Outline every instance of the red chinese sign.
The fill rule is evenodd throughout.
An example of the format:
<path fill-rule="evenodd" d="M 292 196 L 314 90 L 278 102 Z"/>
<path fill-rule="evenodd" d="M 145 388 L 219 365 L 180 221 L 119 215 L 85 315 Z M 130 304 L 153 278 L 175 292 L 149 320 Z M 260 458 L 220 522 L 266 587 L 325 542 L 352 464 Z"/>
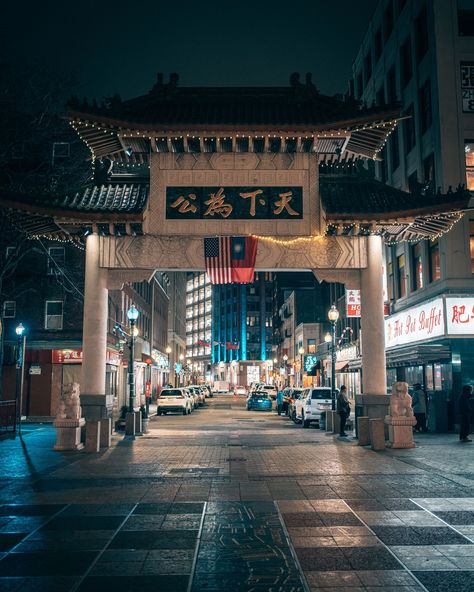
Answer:
<path fill-rule="evenodd" d="M 470 335 L 474 334 L 474 298 L 470 297 L 448 297 L 446 300 L 446 309 L 447 333 L 453 335 Z"/>
<path fill-rule="evenodd" d="M 346 290 L 346 305 L 347 309 L 346 313 L 346 317 L 359 318 L 361 315 L 360 290 Z"/>
<path fill-rule="evenodd" d="M 52 350 L 52 364 L 78 364 L 82 363 L 82 349 L 61 349 L 59 350 Z"/>

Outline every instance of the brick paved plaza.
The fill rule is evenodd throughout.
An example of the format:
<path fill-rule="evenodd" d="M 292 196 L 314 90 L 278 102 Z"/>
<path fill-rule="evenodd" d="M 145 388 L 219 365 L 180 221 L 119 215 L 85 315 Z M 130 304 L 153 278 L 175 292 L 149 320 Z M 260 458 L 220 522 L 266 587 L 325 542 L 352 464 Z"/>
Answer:
<path fill-rule="evenodd" d="M 358 447 L 353 439 L 340 440 L 315 428 L 304 429 L 273 413 L 246 412 L 243 399 L 220 396 L 189 416 L 152 417 L 150 433 L 133 441 L 115 435 L 112 447 L 98 455 L 53 452 L 54 432 L 50 425 L 25 426 L 23 439 L 1 441 L 0 587 L 4 592 L 145 591 L 216 591 L 295 592 L 313 590 L 362 592 L 474 591 L 474 451 L 470 445 L 459 445 L 456 435 L 419 435 L 416 449 L 378 453 Z"/>

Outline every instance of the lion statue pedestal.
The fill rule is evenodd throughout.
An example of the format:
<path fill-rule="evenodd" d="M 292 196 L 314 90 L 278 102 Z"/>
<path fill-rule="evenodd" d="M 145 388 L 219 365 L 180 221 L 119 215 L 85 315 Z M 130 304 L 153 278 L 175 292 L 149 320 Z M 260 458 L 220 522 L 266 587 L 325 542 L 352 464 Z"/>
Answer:
<path fill-rule="evenodd" d="M 81 417 L 81 411 L 79 393 L 79 383 L 72 383 L 65 386 L 60 400 L 57 415 L 54 424 L 56 428 L 56 443 L 53 450 L 63 451 L 68 450 L 80 450 L 84 447 L 81 441 L 81 429 L 85 424 L 85 419 Z"/>
<path fill-rule="evenodd" d="M 392 448 L 410 448 L 415 447 L 413 436 L 413 427 L 416 423 L 412 407 L 412 399 L 408 392 L 408 384 L 405 382 L 395 382 L 392 386 L 392 393 L 390 399 L 389 415 L 385 416 L 385 422 L 388 426 L 389 432 L 389 439 L 388 446 Z"/>

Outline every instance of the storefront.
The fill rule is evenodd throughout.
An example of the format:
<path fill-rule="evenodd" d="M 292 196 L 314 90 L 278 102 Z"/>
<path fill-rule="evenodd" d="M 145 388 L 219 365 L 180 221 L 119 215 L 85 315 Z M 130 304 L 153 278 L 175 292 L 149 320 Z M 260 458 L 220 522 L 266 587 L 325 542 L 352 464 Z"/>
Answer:
<path fill-rule="evenodd" d="M 389 393 L 393 382 L 400 380 L 407 382 L 411 387 L 419 382 L 428 394 L 428 426 L 431 431 L 444 432 L 455 429 L 457 421 L 457 401 L 463 384 L 470 384 L 474 378 L 474 352 L 472 352 L 472 338 L 474 334 L 474 297 L 464 296 L 442 296 L 388 317 L 385 322 L 385 329 L 387 360 L 387 385 Z"/>

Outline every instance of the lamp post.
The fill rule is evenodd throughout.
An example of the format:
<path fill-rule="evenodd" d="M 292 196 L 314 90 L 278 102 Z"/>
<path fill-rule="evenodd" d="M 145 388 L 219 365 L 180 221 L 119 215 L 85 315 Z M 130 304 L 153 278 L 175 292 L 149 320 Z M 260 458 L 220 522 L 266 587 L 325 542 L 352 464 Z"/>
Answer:
<path fill-rule="evenodd" d="M 277 369 L 278 360 L 275 356 L 275 358 L 273 358 L 273 378 L 274 384 L 276 384 L 280 382 L 278 378 Z"/>
<path fill-rule="evenodd" d="M 18 339 L 17 348 L 16 377 L 16 420 L 18 424 L 18 431 L 21 435 L 22 400 L 23 382 L 24 373 L 23 372 L 26 338 L 25 332 L 26 330 L 22 323 L 20 323 L 15 330 Z"/>
<path fill-rule="evenodd" d="M 302 389 L 303 385 L 303 362 L 304 350 L 303 346 L 300 346 L 298 351 L 300 356 L 300 386 Z"/>
<path fill-rule="evenodd" d="M 139 315 L 139 312 L 133 304 L 127 312 L 127 318 L 129 319 L 131 328 L 130 335 L 130 347 L 129 370 L 129 412 L 134 413 L 135 385 L 135 373 L 134 366 L 135 344 L 135 340 L 137 333 L 135 325 Z"/>
<path fill-rule="evenodd" d="M 336 408 L 335 392 L 336 356 L 336 349 L 335 345 L 336 335 L 336 324 L 339 317 L 339 312 L 334 303 L 328 311 L 328 318 L 331 323 L 332 334 L 331 339 L 331 388 L 332 410 L 334 411 Z"/>
<path fill-rule="evenodd" d="M 284 353 L 283 357 L 285 373 L 285 380 L 287 384 L 288 387 L 289 385 L 289 379 L 287 369 L 287 365 L 288 355 Z"/>
<path fill-rule="evenodd" d="M 183 370 L 184 355 L 182 352 L 179 356 L 179 359 L 181 364 L 181 368 L 179 374 L 179 386 L 183 386 L 184 382 L 184 368 Z"/>
<path fill-rule="evenodd" d="M 172 349 L 169 345 L 166 347 L 166 351 L 168 362 L 168 384 L 172 383 L 171 382 L 171 373 L 170 356 Z"/>

